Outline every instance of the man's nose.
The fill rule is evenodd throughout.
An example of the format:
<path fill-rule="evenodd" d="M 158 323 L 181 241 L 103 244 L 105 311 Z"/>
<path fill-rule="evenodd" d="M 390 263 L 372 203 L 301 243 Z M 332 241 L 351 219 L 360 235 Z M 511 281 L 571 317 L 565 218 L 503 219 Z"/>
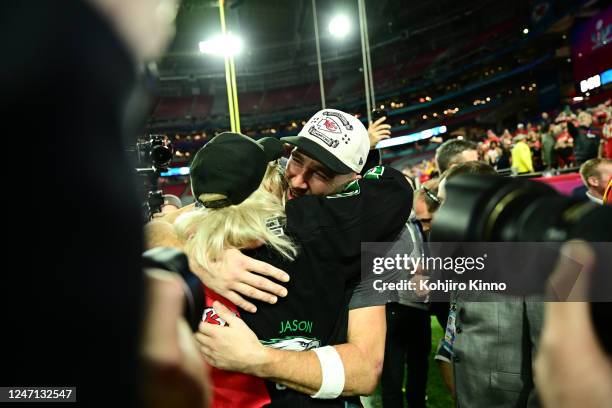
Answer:
<path fill-rule="evenodd" d="M 296 173 L 292 176 L 290 180 L 290 184 L 292 188 L 301 189 L 307 189 L 308 186 L 306 180 L 306 173 L 303 169 L 302 171 Z"/>

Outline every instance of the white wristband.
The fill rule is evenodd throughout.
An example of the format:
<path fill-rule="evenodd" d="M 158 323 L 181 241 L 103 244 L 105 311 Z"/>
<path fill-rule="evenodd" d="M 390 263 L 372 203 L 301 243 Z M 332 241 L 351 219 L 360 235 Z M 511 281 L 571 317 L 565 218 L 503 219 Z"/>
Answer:
<path fill-rule="evenodd" d="M 313 349 L 317 356 L 321 365 L 322 377 L 322 383 L 320 388 L 316 394 L 311 396 L 312 398 L 323 399 L 334 399 L 341 395 L 345 384 L 345 376 L 343 363 L 340 356 L 334 347 L 330 346 L 327 346 Z"/>

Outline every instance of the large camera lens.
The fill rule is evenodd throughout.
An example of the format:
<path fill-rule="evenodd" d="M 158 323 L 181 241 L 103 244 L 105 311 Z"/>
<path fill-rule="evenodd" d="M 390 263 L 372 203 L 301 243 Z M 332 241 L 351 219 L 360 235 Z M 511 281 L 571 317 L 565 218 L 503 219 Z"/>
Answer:
<path fill-rule="evenodd" d="M 173 156 L 173 151 L 172 146 L 168 138 L 162 135 L 153 135 L 150 140 L 151 144 L 150 159 L 153 166 L 160 169 L 167 168 L 170 164 L 172 160 Z"/>
<path fill-rule="evenodd" d="M 437 213 L 431 228 L 431 242 L 559 242 L 578 239 L 600 244 L 592 246 L 597 257 L 591 273 L 590 299 L 605 299 L 612 290 L 610 283 L 611 251 L 608 242 L 612 240 L 612 207 L 574 199 L 562 196 L 549 186 L 538 182 L 494 176 L 457 175 L 446 183 L 446 200 Z M 591 309 L 594 325 L 601 341 L 608 353 L 612 354 L 612 330 L 608 327 L 612 317 L 611 303 L 593 302 Z M 541 271 L 545 278 L 554 270 L 557 258 L 544 259 Z"/>
<path fill-rule="evenodd" d="M 579 238 L 591 241 L 609 241 L 612 237 L 612 208 L 597 205 L 588 201 L 582 201 L 562 196 L 551 187 L 543 183 L 519 179 L 515 180 L 498 176 L 470 175 L 460 175 L 449 180 L 446 185 L 447 199 L 436 215 L 431 231 L 432 241 L 445 242 L 547 242 L 551 241 L 558 242 Z"/>

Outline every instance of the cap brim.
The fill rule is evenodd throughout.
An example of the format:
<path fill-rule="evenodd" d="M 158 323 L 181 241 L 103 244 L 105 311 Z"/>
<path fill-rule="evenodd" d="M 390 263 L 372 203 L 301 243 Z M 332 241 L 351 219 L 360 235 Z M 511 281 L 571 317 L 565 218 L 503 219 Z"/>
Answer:
<path fill-rule="evenodd" d="M 340 174 L 349 174 L 355 171 L 343 163 L 335 156 L 327 150 L 316 143 L 308 139 L 301 136 L 290 136 L 279 139 L 283 142 L 296 146 L 307 155 L 325 166 L 335 173 Z"/>
<path fill-rule="evenodd" d="M 267 137 L 257 140 L 257 141 L 262 147 L 266 156 L 268 161 L 272 161 L 276 160 L 282 156 L 284 152 L 284 150 L 282 142 L 276 138 L 272 137 Z"/>

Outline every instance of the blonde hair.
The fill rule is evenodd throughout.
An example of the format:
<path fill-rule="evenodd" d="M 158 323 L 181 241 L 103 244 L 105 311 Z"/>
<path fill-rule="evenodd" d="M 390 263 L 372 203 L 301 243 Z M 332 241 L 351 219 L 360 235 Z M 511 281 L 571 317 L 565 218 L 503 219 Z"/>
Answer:
<path fill-rule="evenodd" d="M 581 165 L 579 169 L 579 172 L 584 185 L 588 188 L 591 188 L 592 186 L 588 181 L 589 177 L 594 176 L 598 178 L 601 176 L 600 170 L 598 168 L 600 164 L 612 164 L 612 160 L 604 158 L 594 158 L 588 160 Z"/>
<path fill-rule="evenodd" d="M 287 183 L 284 177 L 284 172 L 279 161 L 269 162 L 265 175 L 264 176 L 260 188 L 262 188 L 269 192 L 279 199 L 284 209 L 286 198 Z"/>
<path fill-rule="evenodd" d="M 296 245 L 285 234 L 277 235 L 266 224 L 271 220 L 278 219 L 282 224 L 286 223 L 283 202 L 284 197 L 282 185 L 282 178 L 277 164 L 270 164 L 267 170 L 261 185 L 250 197 L 240 204 L 221 208 L 200 208 L 182 215 L 176 220 L 174 227 L 180 240 L 185 243 L 185 252 L 203 268 L 208 269 L 211 262 L 221 261 L 224 249 L 233 248 L 244 248 L 258 241 L 262 241 L 288 259 L 293 260 L 297 254 Z M 213 201 L 227 197 L 217 194 L 207 194 L 199 197 L 201 201 Z"/>

